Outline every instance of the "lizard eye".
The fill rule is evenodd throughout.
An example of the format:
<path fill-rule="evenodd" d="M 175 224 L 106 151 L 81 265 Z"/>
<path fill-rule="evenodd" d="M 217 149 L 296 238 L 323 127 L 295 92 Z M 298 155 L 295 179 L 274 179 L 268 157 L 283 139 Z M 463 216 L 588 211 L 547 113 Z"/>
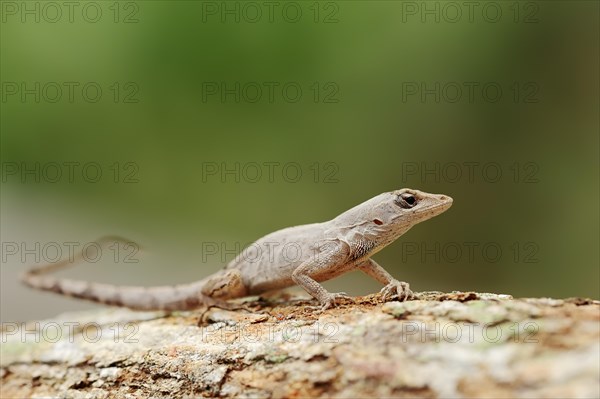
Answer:
<path fill-rule="evenodd" d="M 401 193 L 396 200 L 396 203 L 403 208 L 408 209 L 412 208 L 413 207 L 417 204 L 417 200 L 414 195 L 413 195 L 409 193 Z"/>

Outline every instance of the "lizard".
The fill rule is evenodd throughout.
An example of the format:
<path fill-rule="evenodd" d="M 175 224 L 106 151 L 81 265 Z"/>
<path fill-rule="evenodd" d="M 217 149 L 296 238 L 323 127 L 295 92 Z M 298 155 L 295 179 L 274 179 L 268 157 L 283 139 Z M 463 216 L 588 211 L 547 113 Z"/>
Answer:
<path fill-rule="evenodd" d="M 23 274 L 22 279 L 25 284 L 34 288 L 110 305 L 126 307 L 136 310 L 165 310 L 169 311 L 190 310 L 219 303 L 224 304 L 226 300 L 255 295 L 296 285 L 300 286 L 319 302 L 323 310 L 336 306 L 339 298 L 352 299 L 345 292 L 330 293 L 320 283 L 352 270 L 359 270 L 384 285 L 381 290 L 383 301 L 395 299 L 402 301 L 413 297 L 409 284 L 395 279 L 385 269 L 372 259 L 373 255 L 397 239 L 415 225 L 445 212 L 454 202 L 448 195 L 427 193 L 422 191 L 406 188 L 380 194 L 344 212 L 328 221 L 285 228 L 266 235 L 247 247 L 221 270 L 199 281 L 180 285 L 147 287 L 139 286 L 123 286 L 57 278 L 48 273 L 74 263 L 73 259 L 33 268 Z"/>

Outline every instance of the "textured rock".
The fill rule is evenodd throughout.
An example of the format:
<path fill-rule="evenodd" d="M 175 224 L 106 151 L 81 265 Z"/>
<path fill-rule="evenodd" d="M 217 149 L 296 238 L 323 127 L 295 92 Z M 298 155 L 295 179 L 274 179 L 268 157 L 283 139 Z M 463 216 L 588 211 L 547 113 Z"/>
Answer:
<path fill-rule="evenodd" d="M 251 298 L 239 303 L 244 309 L 229 311 L 215 308 L 167 315 L 159 312 L 133 312 L 123 309 L 65 314 L 51 320 L 22 324 L 7 323 L 2 326 L 1 397 L 133 398 L 142 397 L 313 397 L 317 396 L 354 397 L 569 397 L 600 398 L 600 302 L 580 298 L 563 300 L 540 298 L 513 299 L 508 295 L 428 292 L 418 294 L 417 300 L 380 304 L 378 295 L 356 298 L 356 303 L 346 302 L 336 309 L 319 312 L 307 306 L 315 304 L 303 298 L 276 297 L 267 299 Z"/>

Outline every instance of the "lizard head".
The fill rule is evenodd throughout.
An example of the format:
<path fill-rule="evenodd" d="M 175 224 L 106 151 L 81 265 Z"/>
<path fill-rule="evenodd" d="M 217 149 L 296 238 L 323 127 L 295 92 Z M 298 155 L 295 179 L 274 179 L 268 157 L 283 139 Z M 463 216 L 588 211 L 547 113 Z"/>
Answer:
<path fill-rule="evenodd" d="M 332 220 L 332 226 L 326 233 L 337 237 L 346 242 L 351 247 L 352 257 L 356 259 L 372 255 L 398 238 L 412 227 L 417 224 L 440 214 L 447 210 L 453 204 L 453 199 L 447 195 L 426 193 L 418 190 L 406 188 L 380 194 L 348 210 Z"/>
<path fill-rule="evenodd" d="M 361 204 L 339 216 L 340 224 L 350 227 L 352 231 L 365 239 L 377 242 L 377 246 L 388 244 L 417 224 L 440 214 L 447 210 L 453 204 L 453 199 L 447 195 L 437 194 L 432 194 L 417 190 L 406 188 L 381 194 Z"/>
<path fill-rule="evenodd" d="M 371 210 L 372 221 L 375 226 L 380 226 L 382 229 L 401 230 L 405 231 L 414 225 L 429 219 L 442 213 L 448 209 L 453 204 L 453 199 L 447 195 L 439 194 L 432 194 L 417 190 L 405 188 L 379 195 L 380 201 L 376 202 Z"/>

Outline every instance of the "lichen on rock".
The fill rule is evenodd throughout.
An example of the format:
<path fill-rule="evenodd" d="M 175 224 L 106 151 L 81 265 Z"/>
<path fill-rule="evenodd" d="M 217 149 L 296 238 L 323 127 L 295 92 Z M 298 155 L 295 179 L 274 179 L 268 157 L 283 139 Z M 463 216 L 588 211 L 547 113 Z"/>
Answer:
<path fill-rule="evenodd" d="M 2 326 L 1 397 L 129 398 L 153 397 L 399 397 L 600 397 L 600 302 L 587 299 L 513 298 L 507 295 L 456 292 L 450 293 L 427 292 L 417 294 L 414 301 L 381 303 L 378 295 L 359 297 L 323 312 L 308 307 L 311 303 L 305 297 L 255 298 L 238 301 L 241 309 L 234 311 L 214 308 L 168 314 L 157 312 L 135 312 L 124 309 L 115 309 L 65 314 L 53 319 L 25 324 L 6 323 Z"/>

